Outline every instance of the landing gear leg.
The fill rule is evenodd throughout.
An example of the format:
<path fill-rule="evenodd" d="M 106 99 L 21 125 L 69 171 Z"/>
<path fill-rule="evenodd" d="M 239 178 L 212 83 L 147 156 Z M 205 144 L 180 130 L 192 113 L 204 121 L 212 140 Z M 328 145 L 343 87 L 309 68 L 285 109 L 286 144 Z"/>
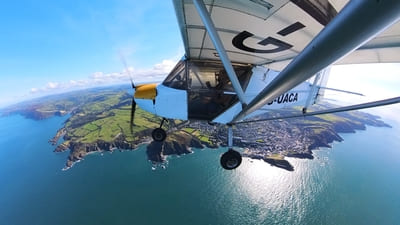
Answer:
<path fill-rule="evenodd" d="M 162 142 L 166 139 L 167 135 L 165 130 L 162 127 L 164 122 L 167 121 L 164 117 L 161 122 L 160 127 L 153 130 L 152 133 L 152 137 L 154 141 L 158 142 Z"/>
<path fill-rule="evenodd" d="M 220 163 L 223 168 L 227 170 L 231 170 L 236 168 L 241 164 L 242 160 L 240 153 L 234 150 L 233 149 L 233 137 L 232 126 L 228 126 L 228 151 L 223 154 L 220 159 Z"/>

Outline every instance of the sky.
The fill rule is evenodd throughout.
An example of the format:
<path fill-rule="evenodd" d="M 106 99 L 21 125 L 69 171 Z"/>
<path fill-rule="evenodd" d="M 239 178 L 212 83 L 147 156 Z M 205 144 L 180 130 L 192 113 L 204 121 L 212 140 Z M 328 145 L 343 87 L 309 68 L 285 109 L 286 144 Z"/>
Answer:
<path fill-rule="evenodd" d="M 354 95 L 344 94 L 342 100 L 346 100 L 350 102 L 356 99 L 362 99 L 360 100 L 370 101 L 393 97 L 400 95 L 400 63 L 380 63 L 375 64 L 342 65 L 331 66 L 331 69 L 327 86 L 343 90 L 346 90 L 366 95 L 362 97 Z M 330 93 L 333 97 L 333 93 Z M 335 94 L 339 96 L 338 93 Z"/>
<path fill-rule="evenodd" d="M 184 54 L 183 46 L 173 6 L 171 1 L 149 0 L 143 1 L 121 0 L 112 1 L 94 0 L 71 1 L 59 0 L 55 1 L 49 0 L 36 1 L 32 0 L 2 2 L 0 9 L 0 79 L 0 107 L 10 103 L 51 93 L 65 91 L 75 88 L 107 84 L 111 84 L 118 81 L 128 82 L 126 70 L 121 58 L 124 58 L 135 81 L 162 79 Z"/>
<path fill-rule="evenodd" d="M 360 96 L 348 94 L 342 94 L 332 91 L 327 91 L 325 97 L 328 99 L 333 99 L 340 105 L 349 105 L 381 100 L 400 96 L 400 63 L 383 63 L 379 64 L 370 64 L 344 65 L 332 66 L 327 86 L 333 88 L 355 92 L 363 94 L 365 96 Z M 378 107 L 366 110 L 367 111 L 385 118 L 389 118 L 394 121 L 400 126 L 400 121 L 398 115 L 400 115 L 400 104 L 390 105 L 391 106 Z"/>
<path fill-rule="evenodd" d="M 59 0 L 55 1 L 45 0 L 38 1 L 31 0 L 5 1 L 0 8 L 0 107 L 23 100 L 76 89 L 118 83 L 129 83 L 128 69 L 136 82 L 142 82 L 161 81 L 184 54 L 184 49 L 173 7 L 172 1 L 166 0 L 148 0 L 144 1 L 126 0 L 107 1 L 103 0 L 89 0 L 73 1 Z M 372 100 L 399 95 L 398 89 L 400 82 L 400 64 L 350 65 L 332 67 L 328 86 L 335 88 L 363 93 L 367 96 L 357 99 L 347 95 L 339 96 L 338 93 L 331 93 L 328 97 L 345 99 L 354 102 Z M 126 69 L 122 60 L 126 60 Z"/>

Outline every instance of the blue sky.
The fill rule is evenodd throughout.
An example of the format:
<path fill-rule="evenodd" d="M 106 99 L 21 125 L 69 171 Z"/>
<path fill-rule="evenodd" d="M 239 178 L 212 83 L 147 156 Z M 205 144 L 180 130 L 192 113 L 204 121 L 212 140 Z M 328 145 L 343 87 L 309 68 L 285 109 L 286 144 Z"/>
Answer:
<path fill-rule="evenodd" d="M 130 69 L 134 71 L 135 76 L 147 76 L 154 72 L 159 75 L 166 72 L 184 53 L 183 46 L 171 1 L 148 0 L 144 1 L 119 0 L 115 1 L 91 1 L 87 0 L 79 1 L 26 1 L 11 1 L 3 2 L 0 8 L 0 75 L 1 79 L 0 88 L 0 106 L 27 98 L 35 97 L 57 91 L 67 90 L 74 87 L 115 82 L 124 70 L 120 55 L 125 57 Z"/>

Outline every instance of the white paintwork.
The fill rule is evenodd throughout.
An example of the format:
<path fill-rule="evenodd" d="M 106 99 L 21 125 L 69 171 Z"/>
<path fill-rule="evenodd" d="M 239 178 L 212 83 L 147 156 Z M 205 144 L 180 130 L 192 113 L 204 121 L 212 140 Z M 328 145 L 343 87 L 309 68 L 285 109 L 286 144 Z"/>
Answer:
<path fill-rule="evenodd" d="M 143 99 L 135 99 L 140 108 L 158 116 L 173 119 L 188 120 L 188 98 L 186 90 L 180 90 L 167 87 L 161 84 L 157 85 L 157 94 L 155 104 L 153 104 L 153 100 Z M 271 70 L 261 66 L 253 67 L 252 73 L 253 73 L 245 93 L 245 97 L 248 102 L 255 98 L 259 92 L 279 74 L 279 72 Z M 311 89 L 311 83 L 307 80 L 287 93 L 298 93 L 297 102 L 288 102 L 279 104 L 275 102 L 269 105 L 268 104 L 246 117 L 247 119 L 263 113 L 269 110 L 274 110 L 288 108 L 296 106 L 304 106 Z M 241 104 L 237 103 L 222 114 L 217 117 L 213 122 L 221 123 L 225 124 L 230 122 L 242 109 Z M 314 101 L 316 96 L 311 96 Z"/>
<path fill-rule="evenodd" d="M 236 62 L 255 64 L 261 64 L 295 57 L 312 39 L 324 27 L 309 15 L 290 1 L 287 0 L 267 1 L 273 3 L 274 7 L 270 11 L 251 1 L 245 1 L 220 0 L 218 1 L 204 1 L 208 8 L 208 10 L 213 3 L 211 17 L 231 61 Z M 181 12 L 177 12 L 178 19 L 182 34 L 186 50 L 186 55 L 192 59 L 205 59 L 218 60 L 219 58 L 215 56 L 215 48 L 194 6 L 191 1 L 187 1 L 175 0 L 176 5 L 180 8 Z M 263 46 L 257 43 L 270 36 L 293 45 L 293 48 L 280 52 L 267 54 L 253 53 L 241 50 L 232 45 L 232 40 L 236 35 L 245 30 L 256 35 L 245 41 L 247 46 L 258 49 L 270 49 L 276 46 Z M 291 35 L 283 36 L 276 33 L 295 22 L 300 22 L 307 26 Z"/>
<path fill-rule="evenodd" d="M 170 88 L 161 84 L 157 86 L 156 109 L 157 115 L 167 118 L 171 118 L 184 120 L 188 120 L 188 107 L 187 105 L 188 99 L 186 90 L 181 90 Z"/>
<path fill-rule="evenodd" d="M 153 104 L 153 100 L 141 99 L 135 99 L 137 103 L 142 109 L 147 111 L 158 116 L 166 118 L 175 119 L 187 120 L 188 118 L 187 94 L 186 90 L 180 90 L 167 87 L 161 84 L 156 87 L 157 91 L 157 95 L 155 100 L 155 104 Z"/>
<path fill-rule="evenodd" d="M 274 78 L 280 73 L 269 69 L 259 66 L 252 69 L 253 74 L 248 86 L 245 92 L 245 97 L 247 101 L 251 101 L 260 91 L 264 89 L 266 85 L 274 79 Z M 245 118 L 250 118 L 255 116 L 266 112 L 269 110 L 274 110 L 288 108 L 296 106 L 304 106 L 306 102 L 309 92 L 311 89 L 311 83 L 307 81 L 302 83 L 287 93 L 297 93 L 298 95 L 297 101 L 293 102 L 289 102 L 278 104 L 276 101 L 269 105 L 267 104 L 260 109 L 256 111 Z M 234 117 L 242 110 L 241 104 L 237 103 L 228 110 L 216 118 L 213 122 L 222 123 L 227 123 L 231 122 Z M 315 98 L 315 96 L 312 97 Z"/>
<path fill-rule="evenodd" d="M 258 1 L 240 0 L 204 0 L 206 6 L 210 12 L 211 17 L 231 61 L 261 65 L 265 65 L 273 70 L 281 71 L 291 62 L 324 27 L 306 12 L 291 1 L 287 0 L 271 0 L 265 1 L 274 6 L 269 10 L 256 3 Z M 191 0 L 173 0 L 176 8 L 176 12 L 184 43 L 187 57 L 191 59 L 205 59 L 218 60 L 215 49 L 197 12 Z M 398 22 L 386 30 L 349 55 L 334 64 L 370 63 L 389 62 L 400 62 L 400 22 Z M 270 49 L 274 46 L 263 46 L 257 43 L 268 37 L 272 37 L 294 46 L 282 52 L 260 54 L 241 50 L 232 45 L 232 39 L 242 31 L 247 31 L 255 35 L 244 42 L 248 46 L 257 49 Z M 299 22 L 306 26 L 304 28 L 285 36 L 277 34 L 277 32 L 295 22 Z M 328 0 L 339 13 L 350 0 Z"/>
<path fill-rule="evenodd" d="M 140 108 L 144 110 L 153 114 L 157 115 L 156 110 L 155 112 L 155 107 L 152 100 L 146 99 L 135 99 L 135 101 Z"/>

